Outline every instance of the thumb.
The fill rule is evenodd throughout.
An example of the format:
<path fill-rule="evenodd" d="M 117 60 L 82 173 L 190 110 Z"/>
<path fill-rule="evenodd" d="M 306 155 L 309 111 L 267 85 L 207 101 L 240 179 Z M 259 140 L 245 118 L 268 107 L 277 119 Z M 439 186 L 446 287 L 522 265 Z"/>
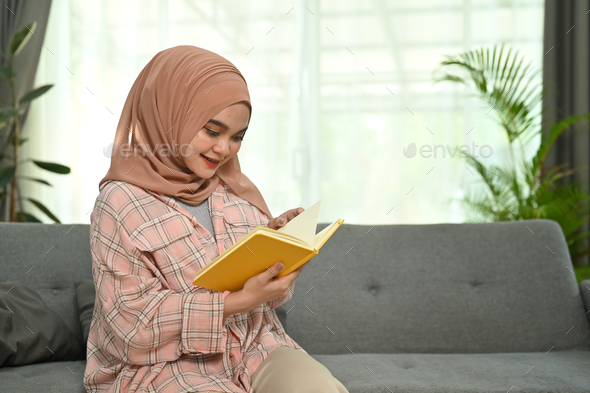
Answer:
<path fill-rule="evenodd" d="M 270 268 L 270 274 L 272 271 L 272 276 L 276 276 L 277 275 L 281 272 L 284 267 L 282 263 L 280 262 L 278 262 Z"/>

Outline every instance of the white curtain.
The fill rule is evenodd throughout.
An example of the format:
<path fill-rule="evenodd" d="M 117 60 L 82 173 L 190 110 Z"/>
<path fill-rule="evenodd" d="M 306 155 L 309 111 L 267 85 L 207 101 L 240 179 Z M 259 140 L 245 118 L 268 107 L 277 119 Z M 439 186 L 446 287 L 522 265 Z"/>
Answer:
<path fill-rule="evenodd" d="M 261 190 L 274 216 L 296 206 L 306 208 L 321 199 L 320 222 L 332 222 L 341 217 L 349 224 L 415 224 L 464 221 L 465 210 L 455 199 L 460 198 L 468 187 L 481 187 L 462 160 L 443 155 L 439 148 L 437 158 L 405 157 L 402 150 L 409 145 L 489 145 L 494 151 L 485 163 L 500 163 L 508 160 L 506 135 L 486 113 L 490 111 L 461 86 L 448 83 L 433 84 L 433 72 L 445 56 L 503 42 L 522 52 L 540 68 L 542 64 L 543 2 L 539 0 L 487 1 L 371 1 L 333 0 L 263 1 L 103 0 L 95 3 L 82 0 L 54 0 L 35 85 L 56 84 L 52 90 L 33 104 L 25 130 L 25 154 L 36 159 L 61 163 L 72 168 L 71 175 L 53 175 L 27 164 L 21 173 L 45 179 L 54 185 L 27 184 L 23 192 L 40 200 L 65 223 L 87 223 L 98 192 L 98 184 L 111 163 L 104 152 L 113 140 L 117 122 L 130 87 L 145 64 L 160 50 L 185 43 L 209 49 L 231 60 L 247 78 L 253 105 L 253 115 L 239 155 L 243 170 Z M 52 222 L 33 206 L 26 209 L 47 223 Z"/>

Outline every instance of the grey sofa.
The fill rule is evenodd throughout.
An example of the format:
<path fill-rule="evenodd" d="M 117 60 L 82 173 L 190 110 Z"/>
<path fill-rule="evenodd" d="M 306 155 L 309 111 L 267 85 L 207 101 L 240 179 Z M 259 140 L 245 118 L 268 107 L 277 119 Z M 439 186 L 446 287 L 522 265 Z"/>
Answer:
<path fill-rule="evenodd" d="M 394 225 L 373 226 L 344 224 L 305 269 L 297 280 L 293 299 L 284 305 L 287 332 L 314 357 L 328 368 L 351 392 L 590 392 L 590 279 L 577 286 L 563 234 L 558 224 L 549 220 L 476 224 Z M 0 281 L 20 281 L 35 287 L 49 306 L 55 309 L 71 329 L 80 334 L 73 281 L 92 277 L 88 225 L 1 224 L 0 228 Z M 20 367 L 0 368 L 0 392 L 83 392 L 84 360 L 43 363 Z M 33 264 L 35 269 L 26 274 Z"/>

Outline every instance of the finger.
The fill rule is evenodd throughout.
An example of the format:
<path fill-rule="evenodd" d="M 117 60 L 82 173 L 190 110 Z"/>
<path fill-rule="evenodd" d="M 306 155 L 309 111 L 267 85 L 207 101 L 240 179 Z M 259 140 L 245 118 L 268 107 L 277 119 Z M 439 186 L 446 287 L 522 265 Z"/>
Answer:
<path fill-rule="evenodd" d="M 279 228 L 280 226 L 279 221 L 280 223 L 280 217 L 275 217 L 277 218 L 274 218 L 270 221 L 268 226 L 275 229 Z"/>
<path fill-rule="evenodd" d="M 304 209 L 300 207 L 298 208 L 292 209 L 284 213 L 289 221 L 291 220 L 303 212 L 304 210 Z"/>
<path fill-rule="evenodd" d="M 282 271 L 284 267 L 282 263 L 283 262 L 278 262 L 270 267 L 270 269 L 267 265 L 267 270 L 266 272 L 269 279 L 271 279 Z"/>
<path fill-rule="evenodd" d="M 284 213 L 270 220 L 266 227 L 273 229 L 278 229 L 286 225 L 290 221 L 298 215 L 302 213 L 304 209 L 300 207 L 299 208 L 291 209 Z"/>
<path fill-rule="evenodd" d="M 294 214 L 295 209 L 292 209 L 282 214 L 278 217 L 279 223 L 285 224 L 293 219 L 296 215 L 295 212 Z"/>
<path fill-rule="evenodd" d="M 292 209 L 292 211 L 294 215 L 295 216 L 296 216 L 302 213 L 305 210 L 301 207 L 299 207 L 295 209 Z"/>
<path fill-rule="evenodd" d="M 286 224 L 286 222 L 281 224 L 281 222 L 280 220 L 284 218 L 280 216 L 278 217 L 273 218 L 268 222 L 267 227 L 268 227 L 275 230 L 280 228 Z"/>

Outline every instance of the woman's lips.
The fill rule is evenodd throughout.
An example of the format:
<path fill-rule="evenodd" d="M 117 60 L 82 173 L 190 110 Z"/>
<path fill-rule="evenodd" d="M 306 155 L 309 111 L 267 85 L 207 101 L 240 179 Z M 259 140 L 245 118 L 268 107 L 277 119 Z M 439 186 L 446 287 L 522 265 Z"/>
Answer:
<path fill-rule="evenodd" d="M 218 163 L 214 163 L 208 160 L 205 156 L 201 154 L 201 156 L 204 161 L 209 167 L 215 168 L 220 164 Z"/>

